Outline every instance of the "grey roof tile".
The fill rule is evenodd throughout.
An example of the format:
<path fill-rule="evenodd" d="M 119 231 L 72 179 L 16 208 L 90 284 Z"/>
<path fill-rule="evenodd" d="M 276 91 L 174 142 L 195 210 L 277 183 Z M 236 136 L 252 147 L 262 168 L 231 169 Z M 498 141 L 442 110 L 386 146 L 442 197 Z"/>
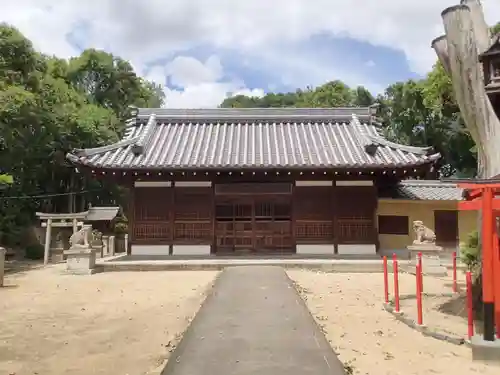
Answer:
<path fill-rule="evenodd" d="M 463 190 L 453 183 L 442 182 L 438 180 L 407 180 L 400 183 L 397 188 L 397 194 L 396 198 L 402 199 L 419 200 L 454 200 L 456 201 L 463 200 Z"/>
<path fill-rule="evenodd" d="M 431 149 L 399 145 L 384 139 L 379 133 L 369 108 L 306 109 L 284 108 L 280 109 L 229 109 L 197 110 L 141 109 L 135 121 L 129 121 L 124 139 L 115 144 L 92 149 L 76 150 L 67 156 L 70 160 L 97 168 L 138 169 L 169 169 L 198 168 L 203 169 L 238 168 L 371 168 L 415 166 L 432 162 L 439 158 L 439 154 L 430 154 Z M 377 146 L 374 152 L 366 152 L 369 145 Z"/>

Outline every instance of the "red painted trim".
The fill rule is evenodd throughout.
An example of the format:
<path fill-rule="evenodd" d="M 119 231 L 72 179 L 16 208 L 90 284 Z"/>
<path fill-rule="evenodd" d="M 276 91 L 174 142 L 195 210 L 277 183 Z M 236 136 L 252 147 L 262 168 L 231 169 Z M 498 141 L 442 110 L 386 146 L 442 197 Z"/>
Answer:
<path fill-rule="evenodd" d="M 389 294 L 388 275 L 388 269 L 387 256 L 384 256 L 383 259 L 384 279 L 384 299 L 386 304 L 390 303 L 389 302 Z"/>
<path fill-rule="evenodd" d="M 483 301 L 486 303 L 494 302 L 493 277 L 493 231 L 495 230 L 493 220 L 493 191 L 489 188 L 484 188 L 483 195 L 481 200 L 482 206 L 482 240 L 483 268 Z"/>
<path fill-rule="evenodd" d="M 468 335 L 469 341 L 474 335 L 474 321 L 473 308 L 472 285 L 472 279 L 471 272 L 467 272 L 466 275 L 466 280 L 467 296 L 466 301 L 467 299 L 467 305 L 468 327 Z"/>
<path fill-rule="evenodd" d="M 396 254 L 393 254 L 393 263 L 394 283 L 394 288 L 395 308 L 395 312 L 398 313 L 400 312 L 400 306 L 399 291 L 399 287 L 398 266 L 398 262 Z"/>
<path fill-rule="evenodd" d="M 458 206 L 459 210 L 466 211 L 478 211 L 482 209 L 482 199 L 475 199 L 477 200 L 469 201 L 462 201 L 458 203 Z M 492 210 L 500 210 L 500 200 L 493 200 L 492 203 Z"/>

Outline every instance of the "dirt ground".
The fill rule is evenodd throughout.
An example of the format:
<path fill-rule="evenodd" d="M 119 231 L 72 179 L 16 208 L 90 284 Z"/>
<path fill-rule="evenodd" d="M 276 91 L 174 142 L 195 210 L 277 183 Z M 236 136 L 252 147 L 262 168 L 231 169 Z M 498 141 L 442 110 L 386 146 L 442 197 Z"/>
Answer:
<path fill-rule="evenodd" d="M 189 322 L 198 310 L 217 273 L 208 271 L 147 272 L 133 273 L 126 272 L 106 273 L 89 276 L 74 276 L 62 274 L 61 266 L 6 275 L 5 288 L 0 288 L 0 374 L 21 375 L 66 375 L 141 375 L 152 371 L 163 363 L 175 346 Z"/>
<path fill-rule="evenodd" d="M 289 270 L 288 275 L 297 283 L 298 287 L 313 315 L 325 332 L 328 339 L 344 364 L 352 368 L 354 374 L 401 375 L 425 375 L 429 374 L 442 375 L 498 374 L 500 369 L 496 366 L 472 362 L 470 349 L 464 346 L 460 346 L 426 337 L 397 320 L 383 309 L 383 274 L 345 274 L 323 273 L 302 270 Z M 450 284 L 445 280 L 431 279 L 426 276 L 424 290 L 429 293 L 450 292 Z M 416 282 L 414 276 L 407 274 L 400 274 L 400 294 L 414 294 Z M 446 323 L 448 328 L 466 335 L 467 329 L 463 319 L 457 318 Z M 430 320 L 426 321 L 424 316 L 424 324 L 433 324 Z"/>

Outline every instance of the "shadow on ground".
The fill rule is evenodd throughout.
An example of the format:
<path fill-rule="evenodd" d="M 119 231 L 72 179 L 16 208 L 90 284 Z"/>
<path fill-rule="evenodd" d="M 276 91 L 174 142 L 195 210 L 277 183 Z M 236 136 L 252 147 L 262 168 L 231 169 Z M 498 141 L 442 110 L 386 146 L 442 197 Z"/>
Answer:
<path fill-rule="evenodd" d="M 32 270 L 39 269 L 43 267 L 43 261 L 23 260 L 11 260 L 5 262 L 5 274 L 7 275 L 20 273 L 24 273 Z"/>

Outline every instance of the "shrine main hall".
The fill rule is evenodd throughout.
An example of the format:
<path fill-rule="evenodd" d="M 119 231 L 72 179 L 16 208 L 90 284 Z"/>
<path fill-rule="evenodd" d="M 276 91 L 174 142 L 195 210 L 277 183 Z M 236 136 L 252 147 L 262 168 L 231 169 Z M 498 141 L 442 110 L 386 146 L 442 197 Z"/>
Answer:
<path fill-rule="evenodd" d="M 382 248 L 405 247 L 411 239 L 411 220 L 422 220 L 436 231 L 439 240 L 452 242 L 462 235 L 456 205 L 461 198 L 460 190 L 451 184 L 426 180 L 435 175 L 435 163 L 441 156 L 430 148 L 413 147 L 392 142 L 383 136 L 373 107 L 361 108 L 335 108 L 203 109 L 195 110 L 161 109 L 134 109 L 121 141 L 101 147 L 75 150 L 66 156 L 80 170 L 111 181 L 129 188 L 128 214 L 130 251 L 132 255 L 288 254 L 374 254 Z M 412 213 L 422 212 L 413 218 Z"/>

